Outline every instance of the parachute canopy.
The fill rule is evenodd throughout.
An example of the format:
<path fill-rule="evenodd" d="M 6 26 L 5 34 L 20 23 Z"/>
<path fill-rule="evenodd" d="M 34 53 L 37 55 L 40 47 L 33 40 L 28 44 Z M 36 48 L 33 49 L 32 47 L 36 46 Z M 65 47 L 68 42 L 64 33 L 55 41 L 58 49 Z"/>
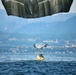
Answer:
<path fill-rule="evenodd" d="M 73 1 L 74 0 L 2 0 L 2 2 L 6 10 L 8 15 L 12 15 L 21 17 L 26 18 L 36 18 L 50 15 L 57 13 L 64 12 L 68 12 L 70 9 L 71 5 Z"/>
<path fill-rule="evenodd" d="M 47 44 L 41 43 L 36 43 L 38 44 L 34 44 L 34 46 L 37 50 L 40 49 L 44 49 L 42 48 L 47 47 Z"/>

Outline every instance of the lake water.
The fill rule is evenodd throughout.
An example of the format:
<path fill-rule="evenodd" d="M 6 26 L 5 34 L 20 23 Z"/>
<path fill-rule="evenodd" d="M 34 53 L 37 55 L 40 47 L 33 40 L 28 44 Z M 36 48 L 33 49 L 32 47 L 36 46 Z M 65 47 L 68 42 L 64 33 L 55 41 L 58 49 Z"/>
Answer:
<path fill-rule="evenodd" d="M 31 60 L 33 61 L 27 60 L 29 61 L 15 61 L 9 62 L 11 61 L 7 62 L 0 62 L 0 75 L 76 75 L 76 62 L 74 61 L 39 61 Z"/>

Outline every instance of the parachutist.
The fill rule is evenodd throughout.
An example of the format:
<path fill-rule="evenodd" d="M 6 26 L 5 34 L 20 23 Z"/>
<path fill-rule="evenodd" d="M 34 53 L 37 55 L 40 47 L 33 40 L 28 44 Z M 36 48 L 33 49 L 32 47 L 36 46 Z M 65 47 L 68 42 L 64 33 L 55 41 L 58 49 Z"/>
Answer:
<path fill-rule="evenodd" d="M 35 60 L 44 60 L 44 58 L 43 54 L 41 54 L 35 58 L 37 59 Z"/>

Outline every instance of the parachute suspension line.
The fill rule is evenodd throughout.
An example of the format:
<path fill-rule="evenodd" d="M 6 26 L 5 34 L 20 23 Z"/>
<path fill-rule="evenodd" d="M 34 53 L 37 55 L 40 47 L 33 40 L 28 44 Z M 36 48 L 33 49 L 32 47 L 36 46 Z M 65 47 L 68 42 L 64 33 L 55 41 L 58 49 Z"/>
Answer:
<path fill-rule="evenodd" d="M 44 12 L 45 14 L 44 8 L 44 4 L 40 2 L 43 2 L 43 0 L 42 1 L 38 0 L 39 11 L 39 15 L 40 17 L 45 16 Z"/>
<path fill-rule="evenodd" d="M 9 1 L 21 4 L 21 5 L 25 5 L 23 3 L 18 1 L 12 0 L 5 0 L 5 2 L 9 2 Z"/>
<path fill-rule="evenodd" d="M 46 12 L 45 5 L 45 1 L 43 4 L 44 15 L 44 17 L 46 13 L 45 10 Z"/>
<path fill-rule="evenodd" d="M 39 15 L 39 9 L 38 0 L 37 1 L 37 5 L 35 6 L 38 6 L 38 17 Z"/>
<path fill-rule="evenodd" d="M 38 10 L 38 16 L 40 16 L 40 11 L 39 13 L 40 9 L 39 2 L 41 1 L 37 0 Z"/>
<path fill-rule="evenodd" d="M 62 0 L 62 11 L 64 11 L 64 0 Z"/>
<path fill-rule="evenodd" d="M 41 4 L 46 2 L 50 0 L 45 0 L 40 2 L 37 4 Z"/>
<path fill-rule="evenodd" d="M 28 8 L 31 14 L 33 14 L 33 5 L 31 1 L 29 0 Z"/>
<path fill-rule="evenodd" d="M 50 1 L 49 2 L 49 6 L 50 12 L 49 10 L 51 16 L 52 13 L 53 15 L 54 9 L 52 8 L 54 8 L 53 4 L 53 0 L 52 0 Z"/>
<path fill-rule="evenodd" d="M 56 12 L 60 11 L 59 10 L 59 6 L 57 6 L 58 2 L 59 1 L 55 0 L 56 10 L 57 8 Z"/>
<path fill-rule="evenodd" d="M 45 4 L 45 1 L 44 3 L 45 15 L 51 15 L 49 14 L 50 8 L 49 10 L 50 7 L 49 0 L 47 0 Z"/>

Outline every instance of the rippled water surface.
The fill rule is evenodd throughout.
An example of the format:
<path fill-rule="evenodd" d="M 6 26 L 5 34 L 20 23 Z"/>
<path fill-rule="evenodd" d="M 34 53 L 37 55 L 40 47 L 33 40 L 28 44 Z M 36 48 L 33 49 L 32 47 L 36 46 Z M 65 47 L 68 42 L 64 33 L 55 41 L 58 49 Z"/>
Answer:
<path fill-rule="evenodd" d="M 0 75 L 76 75 L 76 62 L 64 61 L 48 61 L 50 62 L 44 61 L 15 61 L 13 62 L 0 62 Z"/>

